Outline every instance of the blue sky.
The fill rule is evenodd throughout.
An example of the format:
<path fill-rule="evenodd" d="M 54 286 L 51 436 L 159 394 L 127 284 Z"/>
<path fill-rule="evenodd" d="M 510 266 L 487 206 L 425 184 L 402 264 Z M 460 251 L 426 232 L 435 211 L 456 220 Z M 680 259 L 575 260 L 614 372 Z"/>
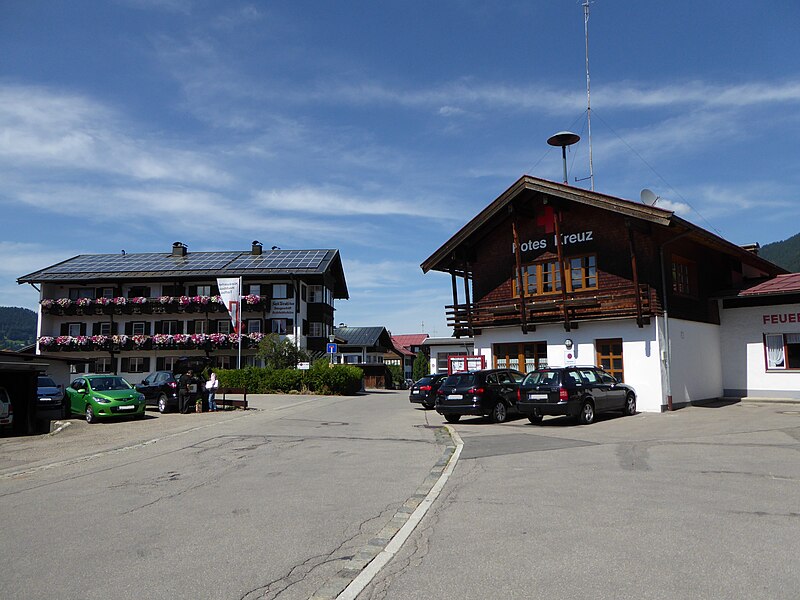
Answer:
<path fill-rule="evenodd" d="M 22 275 L 81 253 L 169 251 L 173 241 L 184 241 L 191 251 L 247 249 L 253 239 L 284 248 L 339 248 L 352 299 L 339 302 L 335 321 L 354 326 L 386 325 L 395 334 L 418 332 L 448 336 L 443 306 L 451 301 L 448 275 L 420 273 L 419 264 L 480 210 L 523 174 L 561 180 L 560 152 L 544 142 L 554 132 L 570 128 L 585 138 L 569 155 L 571 184 L 588 188 L 588 166 L 583 9 L 579 0 L 519 1 L 256 2 L 188 0 L 31 0 L 0 3 L 0 215 L 0 305 L 35 307 L 37 292 L 14 281 Z M 661 197 L 660 204 L 738 244 L 783 240 L 799 232 L 798 195 L 800 188 L 800 4 L 787 0 L 759 3 L 736 0 L 615 2 L 596 0 L 589 21 L 595 190 L 635 201 L 646 186 Z"/>

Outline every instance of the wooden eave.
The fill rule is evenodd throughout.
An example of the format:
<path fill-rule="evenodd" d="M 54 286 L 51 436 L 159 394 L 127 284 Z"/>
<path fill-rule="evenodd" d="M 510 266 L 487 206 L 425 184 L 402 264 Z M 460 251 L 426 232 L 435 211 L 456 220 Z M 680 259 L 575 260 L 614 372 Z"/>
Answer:
<path fill-rule="evenodd" d="M 461 246 L 466 243 L 523 192 L 529 190 L 568 200 L 573 202 L 598 208 L 633 218 L 651 222 L 663 226 L 668 226 L 673 216 L 673 212 L 638 203 L 529 176 L 523 176 L 463 227 L 420 265 L 424 273 L 431 270 L 448 271 L 452 257 Z"/>

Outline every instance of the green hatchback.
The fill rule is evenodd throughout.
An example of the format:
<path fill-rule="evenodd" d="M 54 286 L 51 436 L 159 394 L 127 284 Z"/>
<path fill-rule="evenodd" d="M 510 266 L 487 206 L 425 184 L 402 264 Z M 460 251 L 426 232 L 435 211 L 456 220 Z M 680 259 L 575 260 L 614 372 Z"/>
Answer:
<path fill-rule="evenodd" d="M 143 418 L 145 414 L 145 397 L 134 389 L 124 378 L 116 375 L 87 375 L 76 378 L 66 389 L 68 403 L 71 413 L 84 414 L 88 423 L 95 423 L 98 419 L 131 416 L 138 418 Z"/>

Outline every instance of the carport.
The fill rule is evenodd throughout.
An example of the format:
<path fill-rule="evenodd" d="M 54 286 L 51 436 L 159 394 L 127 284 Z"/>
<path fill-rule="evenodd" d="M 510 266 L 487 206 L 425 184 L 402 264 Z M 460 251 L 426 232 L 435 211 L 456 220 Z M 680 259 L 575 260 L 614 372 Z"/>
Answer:
<path fill-rule="evenodd" d="M 14 417 L 13 424 L 13 431 L 17 434 L 28 434 L 38 432 L 46 432 L 49 428 L 49 421 L 37 414 L 38 395 L 37 390 L 37 379 L 38 375 L 45 372 L 49 365 L 42 362 L 34 362 L 27 358 L 9 356 L 9 353 L 3 353 L 0 357 L 0 385 L 6 389 L 11 399 Z"/>

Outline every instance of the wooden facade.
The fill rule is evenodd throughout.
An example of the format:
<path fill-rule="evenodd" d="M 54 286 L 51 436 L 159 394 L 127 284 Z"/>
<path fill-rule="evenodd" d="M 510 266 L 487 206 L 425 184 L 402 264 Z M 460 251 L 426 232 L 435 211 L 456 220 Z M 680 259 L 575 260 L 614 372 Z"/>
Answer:
<path fill-rule="evenodd" d="M 717 299 L 721 291 L 741 288 L 751 281 L 775 276 L 786 271 L 748 251 L 683 220 L 670 211 L 530 177 L 523 177 L 465 226 L 421 265 L 423 271 L 436 270 L 451 273 L 453 303 L 446 307 L 448 322 L 457 337 L 479 335 L 484 328 L 516 326 L 525 334 L 536 330 L 537 325 L 559 323 L 567 332 L 584 322 L 614 319 L 634 319 L 641 329 L 668 308 L 671 317 L 718 325 L 720 321 Z"/>

